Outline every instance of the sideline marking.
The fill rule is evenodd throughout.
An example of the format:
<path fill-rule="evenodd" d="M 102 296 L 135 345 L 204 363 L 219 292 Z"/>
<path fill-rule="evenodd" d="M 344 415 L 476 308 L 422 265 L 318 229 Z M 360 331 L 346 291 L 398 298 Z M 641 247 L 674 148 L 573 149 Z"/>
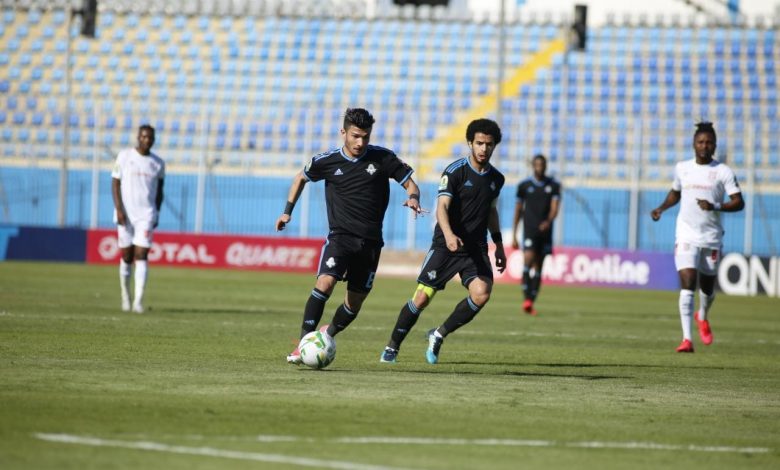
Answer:
<path fill-rule="evenodd" d="M 303 457 L 294 457 L 284 455 L 230 450 L 207 447 L 193 447 L 173 445 L 146 441 L 123 441 L 65 434 L 35 433 L 35 437 L 44 441 L 100 447 L 111 447 L 189 455 L 193 455 L 275 463 L 342 470 L 404 470 L 397 467 L 378 466 L 351 462 L 316 459 Z"/>

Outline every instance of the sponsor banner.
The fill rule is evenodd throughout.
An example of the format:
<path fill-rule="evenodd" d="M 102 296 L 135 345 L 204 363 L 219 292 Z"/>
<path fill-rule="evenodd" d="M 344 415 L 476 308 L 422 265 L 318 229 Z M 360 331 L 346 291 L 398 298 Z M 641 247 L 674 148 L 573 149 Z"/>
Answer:
<path fill-rule="evenodd" d="M 737 253 L 731 253 L 724 256 L 719 265 L 717 283 L 720 290 L 730 295 L 754 296 L 762 294 L 772 297 L 780 297 L 780 257 L 771 257 L 747 256 Z"/>
<path fill-rule="evenodd" d="M 22 260 L 83 262 L 85 255 L 85 244 L 86 234 L 85 230 L 69 228 L 52 228 L 0 225 L 0 260 Z"/>
<path fill-rule="evenodd" d="M 312 239 L 207 235 L 198 235 L 178 233 L 155 232 L 153 242 L 149 254 L 149 261 L 156 264 L 205 268 L 224 268 L 297 272 L 316 272 L 323 241 Z M 115 230 L 89 230 L 87 234 L 87 248 L 86 259 L 87 263 L 118 263 L 120 256 Z"/>
<path fill-rule="evenodd" d="M 543 283 L 550 285 L 568 285 L 661 290 L 679 290 L 679 282 L 672 253 L 658 253 L 634 251 L 560 247 L 554 249 L 554 253 L 546 257 L 543 266 Z M 521 284 L 524 263 L 522 250 L 509 249 L 507 251 L 507 268 L 503 274 L 494 271 L 496 282 Z"/>

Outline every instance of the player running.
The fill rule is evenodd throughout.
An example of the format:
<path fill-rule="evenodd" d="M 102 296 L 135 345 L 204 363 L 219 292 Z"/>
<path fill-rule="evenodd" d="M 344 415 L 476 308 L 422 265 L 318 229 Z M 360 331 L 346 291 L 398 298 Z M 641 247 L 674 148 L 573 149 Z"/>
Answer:
<path fill-rule="evenodd" d="M 523 222 L 523 250 L 524 254 L 523 287 L 524 296 L 523 309 L 527 314 L 537 315 L 534 304 L 542 282 L 542 268 L 545 257 L 552 253 L 553 235 L 553 223 L 559 212 L 561 192 L 561 185 L 554 178 L 546 176 L 547 160 L 543 155 L 539 154 L 532 159 L 533 176 L 521 182 L 518 186 L 512 233 L 512 247 L 518 250 L 517 228 L 522 218 Z"/>
<path fill-rule="evenodd" d="M 713 159 L 717 139 L 712 123 L 700 121 L 694 134 L 693 145 L 696 158 L 676 164 L 673 185 L 662 204 L 650 213 L 654 221 L 659 220 L 664 211 L 681 201 L 681 206 L 676 222 L 675 265 L 680 277 L 681 289 L 679 299 L 679 308 L 683 333 L 683 339 L 676 352 L 694 352 L 691 335 L 691 318 L 694 308 L 694 293 L 698 273 L 699 287 L 699 309 L 695 316 L 702 342 L 706 345 L 712 344 L 713 337 L 708 318 L 708 312 L 715 298 L 714 287 L 718 263 L 722 255 L 722 240 L 724 232 L 720 219 L 720 212 L 736 212 L 744 209 L 744 202 L 735 174 L 728 166 Z M 729 201 L 723 203 L 724 195 L 729 195 Z"/>
<path fill-rule="evenodd" d="M 430 250 L 425 258 L 417 281 L 418 285 L 413 297 L 402 307 L 387 346 L 380 356 L 380 362 L 395 363 L 402 343 L 438 290 L 443 290 L 449 280 L 458 273 L 469 295 L 459 303 L 442 325 L 429 331 L 426 359 L 431 364 L 437 364 L 441 346 L 446 336 L 472 320 L 490 299 L 493 277 L 486 238 L 489 229 L 495 245 L 495 263 L 500 273 L 506 268 L 506 258 L 501 237 L 497 202 L 505 177 L 489 163 L 494 149 L 501 141 L 501 130 L 495 122 L 487 119 L 477 119 L 468 125 L 465 135 L 471 154 L 449 165 L 442 175 L 438 190 L 436 215 L 437 221 Z"/>
<path fill-rule="evenodd" d="M 383 243 L 382 232 L 383 220 L 389 201 L 389 179 L 395 180 L 406 189 L 408 198 L 403 204 L 411 209 L 416 215 L 425 212 L 419 205 L 419 188 L 411 177 L 413 170 L 390 150 L 369 144 L 374 118 L 366 109 L 350 107 L 345 114 L 341 134 L 344 140 L 343 146 L 315 156 L 293 179 L 284 213 L 276 220 L 276 230 L 283 230 L 290 221 L 293 209 L 306 183 L 324 180 L 329 232 L 322 251 L 316 283 L 305 306 L 300 337 L 315 330 L 323 314 L 325 305 L 338 281 L 345 280 L 348 284 L 344 301 L 337 309 L 330 324 L 320 329 L 333 336 L 346 328 L 357 316 L 365 299 L 371 290 Z M 297 347 L 287 357 L 288 363 L 301 364 L 300 352 Z"/>
<path fill-rule="evenodd" d="M 155 143 L 155 129 L 149 125 L 143 125 L 139 127 L 136 147 L 119 151 L 112 174 L 112 193 L 115 210 L 114 216 L 118 233 L 118 245 L 121 251 L 120 269 L 121 307 L 123 311 L 131 311 L 131 301 L 129 292 L 131 269 L 131 265 L 135 264 L 135 294 L 132 300 L 132 312 L 144 313 L 143 298 L 148 272 L 147 259 L 153 236 L 153 230 L 157 227 L 160 208 L 163 201 L 163 186 L 165 174 L 165 162 L 150 150 Z"/>

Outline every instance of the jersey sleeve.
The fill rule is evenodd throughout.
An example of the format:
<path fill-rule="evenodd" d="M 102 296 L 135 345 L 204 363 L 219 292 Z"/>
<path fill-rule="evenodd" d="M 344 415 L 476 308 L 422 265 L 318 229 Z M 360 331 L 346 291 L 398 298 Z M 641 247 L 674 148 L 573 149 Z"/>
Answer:
<path fill-rule="evenodd" d="M 445 171 L 442 175 L 438 188 L 437 198 L 441 196 L 447 196 L 452 197 L 457 192 L 458 182 L 458 173 L 448 173 Z"/>
<path fill-rule="evenodd" d="M 160 171 L 158 177 L 159 180 L 163 180 L 165 179 L 166 171 L 166 165 L 164 161 L 162 160 L 159 161 L 161 162 Z"/>
<path fill-rule="evenodd" d="M 411 167 L 393 153 L 389 153 L 388 176 L 402 185 L 411 177 L 413 170 Z"/>
<path fill-rule="evenodd" d="M 556 181 L 554 181 L 552 185 L 552 191 L 551 193 L 552 199 L 560 199 L 561 197 L 561 186 L 560 182 Z"/>
<path fill-rule="evenodd" d="M 674 173 L 674 177 L 672 185 L 672 189 L 675 191 L 681 191 L 682 187 L 682 185 L 680 177 L 680 167 L 678 163 L 675 167 Z"/>
<path fill-rule="evenodd" d="M 723 176 L 724 180 L 723 183 L 726 194 L 730 196 L 742 192 L 738 182 L 735 174 L 731 168 L 727 167 L 725 172 Z"/>
<path fill-rule="evenodd" d="M 117 156 L 114 166 L 111 173 L 112 178 L 122 180 L 122 174 L 123 154 L 121 151 Z"/>
<path fill-rule="evenodd" d="M 308 181 L 314 182 L 322 180 L 325 176 L 324 166 L 324 162 L 325 158 L 321 154 L 313 157 L 303 170 L 303 174 Z"/>
<path fill-rule="evenodd" d="M 518 184 L 516 192 L 516 198 L 518 202 L 522 202 L 524 199 L 525 194 L 526 190 L 526 183 L 525 181 Z"/>

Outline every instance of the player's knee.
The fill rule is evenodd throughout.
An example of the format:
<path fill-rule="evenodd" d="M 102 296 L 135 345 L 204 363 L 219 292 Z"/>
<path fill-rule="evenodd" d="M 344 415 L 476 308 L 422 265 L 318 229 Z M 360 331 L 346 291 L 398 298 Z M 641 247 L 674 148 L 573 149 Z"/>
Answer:
<path fill-rule="evenodd" d="M 417 308 L 423 308 L 427 307 L 435 294 L 436 290 L 431 287 L 419 284 L 416 290 L 413 298 L 413 302 Z"/>
<path fill-rule="evenodd" d="M 481 292 L 470 294 L 470 296 L 473 302 L 481 307 L 483 307 L 489 300 L 491 295 L 490 291 Z"/>
<path fill-rule="evenodd" d="M 318 290 L 328 295 L 331 295 L 334 289 L 337 282 L 337 279 L 332 276 L 328 275 L 322 275 L 317 278 L 315 286 Z"/>

